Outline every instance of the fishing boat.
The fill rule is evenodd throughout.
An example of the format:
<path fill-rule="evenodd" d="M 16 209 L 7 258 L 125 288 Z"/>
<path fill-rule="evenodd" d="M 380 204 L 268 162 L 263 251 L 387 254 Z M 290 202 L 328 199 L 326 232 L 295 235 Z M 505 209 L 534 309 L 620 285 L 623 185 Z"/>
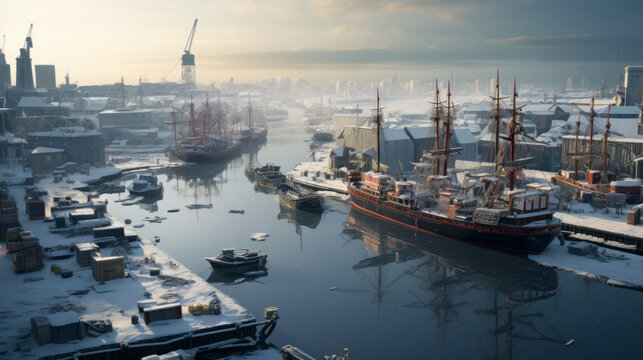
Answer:
<path fill-rule="evenodd" d="M 163 184 L 160 182 L 158 182 L 157 176 L 153 174 L 149 175 L 145 175 L 141 174 L 134 180 L 132 184 L 127 188 L 130 194 L 136 196 L 152 196 L 159 195 L 163 193 Z"/>
<path fill-rule="evenodd" d="M 242 147 L 241 143 L 230 138 L 227 133 L 227 128 L 224 122 L 220 104 L 217 108 L 218 117 L 215 125 L 218 129 L 217 134 L 211 134 L 212 120 L 210 113 L 209 103 L 206 95 L 205 111 L 200 115 L 200 124 L 197 129 L 193 102 L 190 103 L 190 118 L 188 135 L 184 137 L 181 141 L 176 141 L 176 122 L 174 119 L 175 133 L 175 138 L 174 155 L 181 160 L 185 162 L 190 162 L 203 163 L 221 161 L 232 157 L 241 153 Z"/>
<path fill-rule="evenodd" d="M 286 184 L 278 185 L 277 191 L 280 204 L 290 209 L 311 212 L 323 212 L 323 205 L 322 207 L 323 200 L 321 196 L 314 194 L 308 194 L 298 191 Z"/>
<path fill-rule="evenodd" d="M 229 248 L 230 249 L 223 249 L 219 255 L 215 257 L 206 257 L 205 260 L 209 262 L 213 269 L 238 272 L 243 271 L 250 271 L 264 269 L 266 264 L 268 255 L 259 251 L 253 251 L 246 249 L 237 250 Z"/>
<path fill-rule="evenodd" d="M 397 180 L 381 171 L 380 156 L 380 134 L 382 115 L 378 93 L 374 119 L 377 136 L 377 164 L 375 170 L 370 172 L 351 171 L 348 176 L 348 188 L 353 208 L 367 214 L 399 225 L 446 238 L 514 253 L 541 253 L 560 231 L 560 222 L 549 208 L 549 194 L 540 191 L 515 188 L 515 173 L 523 170 L 531 158 L 515 158 L 515 135 L 524 133 L 515 104 L 517 94 L 514 80 L 513 109 L 512 119 L 503 125 L 508 135 L 500 135 L 501 115 L 499 81 L 498 76 L 492 112 L 490 128 L 495 128 L 495 161 L 494 174 L 473 174 L 465 171 L 461 185 L 447 173 L 448 157 L 456 154 L 462 149 L 449 147 L 449 138 L 452 132 L 451 126 L 455 111 L 452 103 L 449 83 L 446 105 L 440 101 L 437 80 L 434 106 L 432 117 L 436 134 L 435 146 L 432 151 L 425 150 L 419 162 L 413 164 L 418 173 L 416 181 Z M 500 146 L 500 139 L 509 143 L 509 158 L 505 160 L 504 148 Z M 444 146 L 440 146 L 440 136 L 444 136 Z M 508 180 L 510 189 L 504 189 Z M 440 134 L 441 123 L 445 127 Z"/>

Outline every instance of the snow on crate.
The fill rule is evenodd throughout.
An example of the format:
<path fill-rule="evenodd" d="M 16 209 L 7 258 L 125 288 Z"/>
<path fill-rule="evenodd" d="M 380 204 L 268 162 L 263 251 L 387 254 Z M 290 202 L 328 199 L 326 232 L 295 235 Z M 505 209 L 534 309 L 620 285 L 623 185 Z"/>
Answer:
<path fill-rule="evenodd" d="M 144 240 L 137 246 L 124 247 L 113 241 L 103 248 L 83 245 L 92 242 L 100 246 L 91 231 L 68 237 L 51 231 L 50 224 L 40 220 L 29 221 L 25 211 L 18 211 L 18 217 L 24 231 L 31 231 L 44 247 L 64 246 L 76 250 L 76 244 L 89 253 L 61 259 L 44 259 L 44 269 L 24 274 L 17 274 L 11 271 L 12 263 L 11 254 L 0 253 L 0 262 L 6 271 L 0 271 L 0 281 L 9 291 L 3 292 L 3 300 L 0 304 L 0 313 L 4 314 L 0 329 L 3 339 L 0 343 L 1 358 L 38 357 L 74 352 L 83 349 L 127 342 L 132 343 L 224 325 L 251 321 L 255 319 L 245 308 L 157 248 L 152 241 Z M 190 304 L 208 304 L 215 298 L 219 300 L 222 314 L 206 316 L 193 315 L 186 310 Z M 170 306 L 154 316 L 163 317 L 163 321 L 151 322 L 150 326 L 144 324 L 144 316 L 138 310 L 152 307 L 157 306 Z M 112 332 L 92 331 L 91 337 L 81 331 L 86 327 L 74 325 L 82 323 L 111 324 Z M 54 196 L 81 196 L 71 191 L 52 187 L 60 185 L 42 182 L 38 185 Z M 111 261 L 116 274 L 121 270 L 119 261 L 123 261 L 124 276 L 111 277 L 107 267 L 98 267 L 95 260 Z M 94 260 L 95 271 L 102 269 L 103 284 L 94 279 L 89 261 Z M 9 188 L 16 199 L 24 199 L 24 187 Z M 64 278 L 50 270 L 59 269 L 72 272 L 72 277 Z M 161 270 L 162 277 L 149 275 L 152 268 Z M 132 316 L 141 316 L 139 324 L 132 324 Z M 113 250 L 128 255 L 113 258 Z M 116 219 L 107 218 L 108 223 L 117 225 Z M 131 229 L 125 228 L 125 236 Z M 140 300 L 154 300 L 147 303 Z"/>

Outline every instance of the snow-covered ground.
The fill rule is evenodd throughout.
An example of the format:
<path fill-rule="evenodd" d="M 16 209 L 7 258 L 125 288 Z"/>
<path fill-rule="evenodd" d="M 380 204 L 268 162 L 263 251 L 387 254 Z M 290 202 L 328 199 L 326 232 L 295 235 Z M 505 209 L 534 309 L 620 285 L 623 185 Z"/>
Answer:
<path fill-rule="evenodd" d="M 45 260 L 45 268 L 30 273 L 16 274 L 12 271 L 11 254 L 7 255 L 4 245 L 0 247 L 0 282 L 5 286 L 0 304 L 0 335 L 0 357 L 16 358 L 20 357 L 33 358 L 118 342 L 129 342 L 224 324 L 238 322 L 254 318 L 245 308 L 157 248 L 153 241 L 141 240 L 139 248 L 101 248 L 101 254 L 108 257 L 118 252 L 125 256 L 127 278 L 108 281 L 102 286 L 93 279 L 90 268 L 78 266 L 74 257 L 62 260 Z M 34 337 L 30 335 L 30 318 L 40 315 L 46 316 L 61 311 L 73 311 L 83 320 L 111 320 L 115 331 L 94 338 L 90 337 L 72 343 L 38 346 Z M 39 239 L 42 246 L 46 248 L 58 245 L 70 246 L 75 243 L 92 241 L 93 237 L 88 235 L 69 238 L 49 232 L 49 224 L 41 220 L 29 221 L 25 213 L 22 201 L 25 189 L 21 186 L 11 186 L 10 190 L 18 201 L 20 221 L 24 229 L 32 231 Z M 131 315 L 138 315 L 137 301 L 146 299 L 146 291 L 150 298 L 168 302 L 180 302 L 183 309 L 183 319 L 155 322 L 146 326 L 142 320 L 136 325 L 131 324 Z M 223 314 L 194 316 L 187 311 L 188 304 L 208 303 L 216 297 L 220 300 Z M 69 188 L 78 185 L 62 183 L 53 184 L 49 178 L 36 185 L 43 190 L 48 190 L 50 198 L 53 194 L 78 194 Z M 49 270 L 52 263 L 73 271 L 73 277 L 64 279 Z M 162 276 L 150 276 L 151 268 L 159 268 Z M 166 279 L 178 278 L 180 285 Z"/>
<path fill-rule="evenodd" d="M 555 239 L 540 255 L 529 255 L 529 258 L 544 265 L 551 266 L 564 270 L 570 271 L 576 274 L 605 282 L 611 285 L 630 287 L 643 290 L 643 256 L 623 252 L 615 250 L 598 247 L 597 255 L 580 256 L 569 254 L 568 251 L 570 244 L 576 244 L 582 246 L 586 244 L 582 242 L 576 243 L 567 241 L 563 247 Z"/>

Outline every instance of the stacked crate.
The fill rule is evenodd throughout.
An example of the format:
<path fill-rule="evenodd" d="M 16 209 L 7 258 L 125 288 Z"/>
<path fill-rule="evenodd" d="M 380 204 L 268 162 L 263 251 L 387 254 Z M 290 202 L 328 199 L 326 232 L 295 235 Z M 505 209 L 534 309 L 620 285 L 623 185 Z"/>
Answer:
<path fill-rule="evenodd" d="M 86 243 L 79 243 L 75 245 L 75 254 L 77 263 L 82 267 L 90 267 L 92 263 L 92 259 L 95 255 L 100 257 L 100 251 L 98 246 L 91 242 Z"/>

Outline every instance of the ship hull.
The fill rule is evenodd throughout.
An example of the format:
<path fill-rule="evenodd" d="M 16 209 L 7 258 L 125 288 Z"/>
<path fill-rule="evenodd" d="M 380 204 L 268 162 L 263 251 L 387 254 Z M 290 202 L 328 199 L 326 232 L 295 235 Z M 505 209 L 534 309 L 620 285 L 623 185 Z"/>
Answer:
<path fill-rule="evenodd" d="M 359 211 L 399 225 L 452 240 L 464 242 L 479 246 L 497 249 L 513 253 L 526 254 L 540 254 L 560 232 L 560 223 L 536 227 L 492 226 L 480 225 L 465 221 L 407 209 L 396 208 L 383 201 L 365 196 L 358 190 L 351 188 L 349 191 L 353 208 Z"/>
<path fill-rule="evenodd" d="M 220 161 L 230 158 L 239 154 L 242 148 L 240 144 L 237 145 L 222 151 L 211 152 L 201 151 L 184 151 L 176 153 L 176 157 L 185 162 L 206 163 Z"/>

